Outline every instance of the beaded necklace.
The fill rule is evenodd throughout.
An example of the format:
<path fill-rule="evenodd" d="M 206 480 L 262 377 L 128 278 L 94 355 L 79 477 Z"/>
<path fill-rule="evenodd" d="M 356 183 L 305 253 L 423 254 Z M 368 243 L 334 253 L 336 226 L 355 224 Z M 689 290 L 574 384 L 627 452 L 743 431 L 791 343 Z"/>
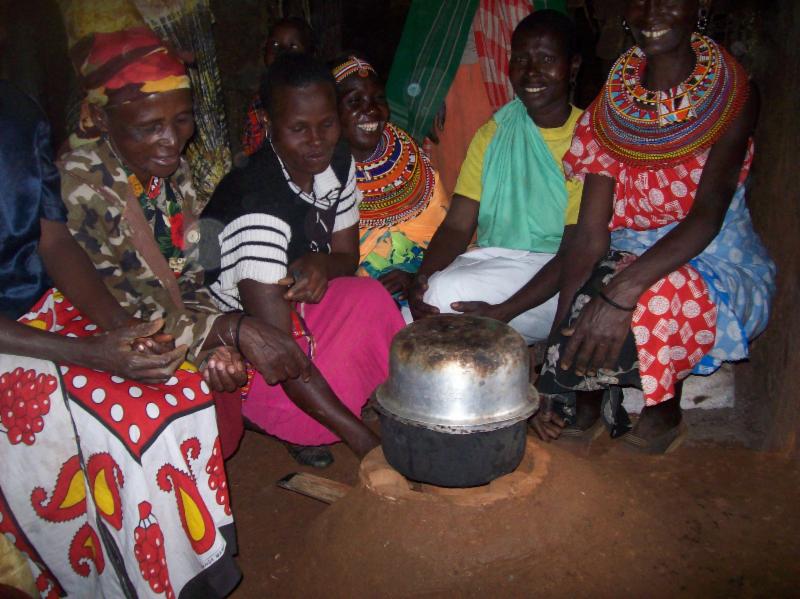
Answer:
<path fill-rule="evenodd" d="M 388 227 L 414 218 L 426 208 L 433 194 L 434 178 L 434 171 L 428 159 L 415 142 L 406 132 L 388 122 L 384 129 L 381 141 L 372 156 L 363 162 L 356 162 L 356 175 L 358 187 L 362 192 L 363 200 L 360 206 L 360 224 L 361 228 Z"/>
<path fill-rule="evenodd" d="M 747 98 L 749 88 L 746 74 L 741 66 L 722 48 L 708 37 L 693 33 L 691 43 L 695 56 L 695 67 L 688 78 L 670 90 L 662 91 L 647 90 L 641 83 L 647 62 L 646 57 L 640 48 L 634 47 L 621 56 L 613 67 L 603 91 L 589 110 L 599 144 L 612 156 L 625 163 L 641 166 L 667 166 L 676 164 L 711 147 L 738 115 Z"/>

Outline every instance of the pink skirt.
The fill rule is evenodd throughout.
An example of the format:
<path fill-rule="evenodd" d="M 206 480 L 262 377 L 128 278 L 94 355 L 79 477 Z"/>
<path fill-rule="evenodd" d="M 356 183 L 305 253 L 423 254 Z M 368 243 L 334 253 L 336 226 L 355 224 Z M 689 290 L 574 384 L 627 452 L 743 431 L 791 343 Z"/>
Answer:
<path fill-rule="evenodd" d="M 380 283 L 372 279 L 359 277 L 345 277 L 332 280 L 322 301 L 318 304 L 304 304 L 302 308 L 305 321 L 316 343 L 314 362 L 336 395 L 349 410 L 358 417 L 362 408 L 375 388 L 386 379 L 388 372 L 388 358 L 391 339 L 405 324 L 393 300 Z M 291 443 L 302 445 L 320 445 L 340 441 L 339 437 L 299 409 L 289 398 L 280 385 L 269 386 L 260 374 L 256 374 L 249 395 L 242 405 L 243 415 L 268 433 Z M 305 341 L 299 341 L 305 350 Z"/>

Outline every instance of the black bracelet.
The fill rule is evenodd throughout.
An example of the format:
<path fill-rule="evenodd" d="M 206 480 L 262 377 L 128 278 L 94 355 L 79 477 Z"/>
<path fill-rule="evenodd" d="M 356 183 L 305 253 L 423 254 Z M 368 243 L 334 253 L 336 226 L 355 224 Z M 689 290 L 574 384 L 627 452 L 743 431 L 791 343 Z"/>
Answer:
<path fill-rule="evenodd" d="M 247 314 L 243 312 L 238 318 L 235 330 L 234 347 L 235 345 L 236 350 L 242 353 L 240 347 L 240 335 L 241 325 L 244 319 L 246 318 Z"/>
<path fill-rule="evenodd" d="M 612 300 L 604 294 L 602 290 L 596 290 L 600 298 L 613 307 L 623 311 L 633 312 L 636 308 L 636 305 L 629 307 L 623 306 Z"/>

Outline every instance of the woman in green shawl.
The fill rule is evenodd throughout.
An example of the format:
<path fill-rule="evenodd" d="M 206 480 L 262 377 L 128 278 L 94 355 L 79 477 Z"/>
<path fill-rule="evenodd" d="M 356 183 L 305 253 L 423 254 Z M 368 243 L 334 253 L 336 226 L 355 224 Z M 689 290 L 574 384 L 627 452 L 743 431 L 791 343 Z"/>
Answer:
<path fill-rule="evenodd" d="M 508 74 L 516 97 L 497 112 L 474 136 L 458 178 L 449 213 L 432 239 L 410 293 L 410 306 L 415 318 L 443 312 L 459 312 L 491 317 L 510 323 L 530 344 L 547 338 L 555 313 L 561 260 L 559 250 L 577 218 L 582 189 L 579 183 L 565 181 L 561 159 L 569 148 L 573 131 L 582 111 L 569 104 L 569 87 L 581 62 L 576 50 L 574 26 L 567 16 L 551 9 L 531 13 L 514 30 Z M 467 249 L 477 230 L 477 247 Z"/>

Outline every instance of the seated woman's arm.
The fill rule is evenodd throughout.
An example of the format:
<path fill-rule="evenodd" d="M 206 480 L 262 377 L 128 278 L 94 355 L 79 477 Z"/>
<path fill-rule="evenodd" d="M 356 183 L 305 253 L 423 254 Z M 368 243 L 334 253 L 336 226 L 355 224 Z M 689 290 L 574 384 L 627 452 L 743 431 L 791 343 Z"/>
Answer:
<path fill-rule="evenodd" d="M 61 363 L 74 364 L 103 371 L 152 384 L 160 383 L 168 379 L 182 362 L 187 350 L 185 345 L 161 354 L 142 353 L 131 348 L 135 340 L 155 334 L 164 324 L 161 320 L 118 329 L 108 333 L 84 338 L 72 338 L 43 331 L 0 316 L 0 353 L 9 353 Z"/>
<path fill-rule="evenodd" d="M 65 223 L 40 218 L 41 232 L 38 250 L 46 269 L 56 288 L 60 290 L 81 313 L 85 315 L 96 324 L 107 331 L 116 329 L 129 323 L 131 317 L 119 304 L 106 288 L 90 259 L 74 239 Z"/>
<path fill-rule="evenodd" d="M 622 306 L 635 306 L 640 296 L 652 285 L 702 252 L 718 234 L 736 188 L 739 174 L 757 118 L 759 101 L 754 87 L 741 113 L 710 150 L 692 208 L 686 218 L 610 282 L 603 291 L 610 300 Z M 603 367 L 611 367 L 616 359 L 630 327 L 631 313 L 620 310 L 604 300 L 595 298 L 584 309 L 575 325 L 572 337 L 562 357 L 562 367 L 568 368 L 574 363 L 577 374 Z"/>
<path fill-rule="evenodd" d="M 432 274 L 445 268 L 466 250 L 474 234 L 478 224 L 479 202 L 456 193 L 452 199 L 449 210 L 444 220 L 433 236 L 429 245 L 425 252 L 421 266 L 409 291 L 409 306 L 415 318 L 439 313 L 439 309 L 424 303 L 423 298 L 424 294 L 427 289 L 427 278 Z"/>
<path fill-rule="evenodd" d="M 358 420 L 336 396 L 318 369 L 312 363 L 310 367 L 310 378 L 289 379 L 282 383 L 283 389 L 292 401 L 302 410 L 336 434 L 361 458 L 379 443 L 378 438 L 362 422 Z M 292 330 L 290 302 L 285 299 L 285 288 L 279 284 L 264 284 L 251 279 L 246 279 L 239 282 L 238 286 L 241 303 L 248 315 L 245 320 L 259 320 L 288 333 Z"/>

